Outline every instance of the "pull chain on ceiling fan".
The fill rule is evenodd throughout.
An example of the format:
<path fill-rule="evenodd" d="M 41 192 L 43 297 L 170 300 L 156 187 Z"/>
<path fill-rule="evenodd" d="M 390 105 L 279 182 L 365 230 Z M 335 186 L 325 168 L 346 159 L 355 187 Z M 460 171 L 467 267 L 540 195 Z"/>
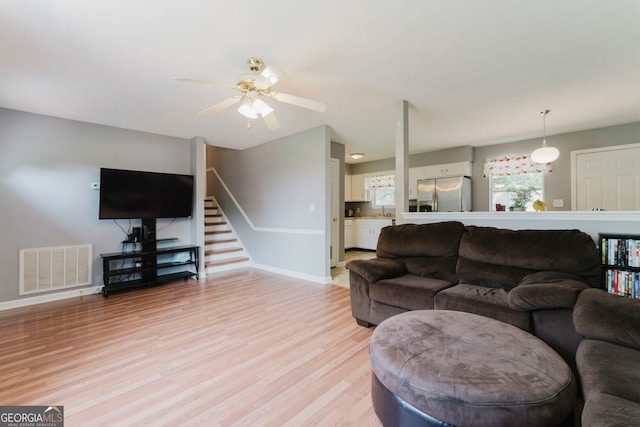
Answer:
<path fill-rule="evenodd" d="M 271 91 L 271 87 L 277 83 L 282 76 L 281 72 L 270 66 L 265 66 L 261 59 L 254 57 L 247 59 L 250 72 L 240 76 L 236 84 L 228 84 L 182 77 L 176 77 L 175 80 L 237 89 L 241 94 L 233 96 L 199 112 L 199 116 L 209 116 L 219 112 L 237 103 L 243 101 L 237 110 L 240 114 L 249 119 L 254 119 L 261 116 L 269 129 L 276 129 L 280 127 L 280 123 L 275 115 L 274 110 L 264 99 L 267 98 L 316 111 L 323 113 L 326 109 L 326 105 L 320 102 L 284 93 Z"/>

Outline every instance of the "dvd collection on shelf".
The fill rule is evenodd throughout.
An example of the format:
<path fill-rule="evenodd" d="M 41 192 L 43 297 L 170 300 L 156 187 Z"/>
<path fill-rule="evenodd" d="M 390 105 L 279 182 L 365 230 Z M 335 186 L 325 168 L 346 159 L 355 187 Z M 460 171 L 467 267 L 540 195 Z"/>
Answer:
<path fill-rule="evenodd" d="M 640 285 L 640 236 L 624 235 L 618 235 L 600 234 L 600 249 L 602 258 L 603 270 L 603 277 L 606 290 L 610 293 L 629 297 L 639 299 L 640 295 L 639 289 Z"/>

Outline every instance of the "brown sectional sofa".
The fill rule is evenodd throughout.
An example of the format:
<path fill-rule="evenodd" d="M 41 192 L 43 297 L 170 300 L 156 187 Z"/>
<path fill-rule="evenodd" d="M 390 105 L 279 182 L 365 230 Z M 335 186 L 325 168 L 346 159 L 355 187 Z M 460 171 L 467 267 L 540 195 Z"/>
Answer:
<path fill-rule="evenodd" d="M 573 308 L 580 292 L 585 289 L 602 286 L 600 259 L 595 243 L 589 235 L 578 230 L 509 230 L 490 227 L 466 226 L 459 222 L 451 221 L 431 224 L 406 224 L 384 227 L 379 237 L 375 259 L 350 261 L 346 266 L 349 270 L 352 313 L 359 325 L 367 327 L 378 324 L 388 317 L 411 310 L 440 309 L 463 311 L 478 314 L 508 323 L 534 334 L 549 344 L 575 369 L 575 353 L 582 339 L 573 326 Z"/>
<path fill-rule="evenodd" d="M 585 337 L 578 347 L 576 358 L 578 371 L 582 386 L 582 392 L 585 402 L 582 414 L 582 427 L 627 426 L 636 426 L 640 424 L 640 300 L 609 294 L 602 290 L 590 289 L 581 293 L 575 306 L 573 316 L 576 330 Z"/>

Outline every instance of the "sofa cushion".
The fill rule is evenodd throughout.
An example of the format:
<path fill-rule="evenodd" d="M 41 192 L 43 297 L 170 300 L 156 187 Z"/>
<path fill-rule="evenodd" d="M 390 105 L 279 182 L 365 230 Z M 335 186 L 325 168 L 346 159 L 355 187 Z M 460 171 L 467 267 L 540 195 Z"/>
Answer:
<path fill-rule="evenodd" d="M 467 284 L 459 284 L 443 290 L 437 293 L 434 300 L 434 308 L 440 310 L 451 310 L 468 312 L 502 321 L 520 328 L 526 331 L 531 331 L 531 320 L 529 312 L 519 311 L 511 309 L 508 304 L 508 292 L 503 289 L 486 287 Z"/>
<path fill-rule="evenodd" d="M 637 426 L 640 419 L 640 403 L 632 402 L 616 396 L 612 396 L 604 393 L 593 393 L 591 398 L 585 402 L 582 413 L 581 427 L 600 427 L 609 426 L 613 427 L 628 426 Z"/>
<path fill-rule="evenodd" d="M 457 257 L 450 257 L 446 258 L 442 257 L 413 257 L 409 258 L 396 258 L 405 265 L 407 272 L 413 275 L 438 279 L 449 281 L 453 281 L 455 277 L 455 270 L 457 262 Z"/>
<path fill-rule="evenodd" d="M 399 277 L 379 281 L 370 285 L 370 298 L 375 301 L 385 304 L 403 308 L 409 310 L 434 309 L 434 297 L 436 293 L 453 285 L 452 283 L 448 281 L 418 276 L 410 274 L 406 274 Z"/>
<path fill-rule="evenodd" d="M 640 300 L 617 295 L 610 294 L 603 290 L 597 289 L 588 289 L 580 293 L 573 314 L 573 321 L 577 332 L 589 338 L 598 339 L 635 348 L 640 350 Z"/>
<path fill-rule="evenodd" d="M 640 403 L 640 352 L 637 350 L 599 340 L 585 339 L 580 343 L 576 356 L 576 362 L 582 385 L 585 400 L 592 398 L 595 393 L 604 393 Z"/>
<path fill-rule="evenodd" d="M 456 221 L 449 221 L 440 223 L 424 224 L 404 224 L 382 228 L 378 241 L 376 252 L 377 257 L 384 258 L 409 257 L 457 257 L 461 237 L 465 230 L 464 224 Z"/>
<path fill-rule="evenodd" d="M 580 292 L 590 287 L 578 276 L 566 273 L 542 271 L 527 275 L 521 281 L 518 286 L 512 289 L 508 295 L 508 302 L 510 307 L 517 310 L 535 310 L 565 308 L 573 308 Z"/>
<path fill-rule="evenodd" d="M 559 271 L 578 275 L 592 286 L 600 286 L 601 280 L 600 259 L 595 244 L 589 235 L 578 230 L 513 230 L 490 227 L 468 226 L 460 241 L 458 265 L 456 271 L 457 277 L 460 282 L 499 287 L 507 289 L 515 287 L 527 274 L 537 271 Z"/>
<path fill-rule="evenodd" d="M 515 287 L 526 274 L 530 273 L 530 270 L 503 265 L 497 265 L 484 262 L 480 262 L 462 257 L 458 257 L 456 268 L 455 280 L 461 282 L 485 287 L 498 288 L 509 290 Z"/>

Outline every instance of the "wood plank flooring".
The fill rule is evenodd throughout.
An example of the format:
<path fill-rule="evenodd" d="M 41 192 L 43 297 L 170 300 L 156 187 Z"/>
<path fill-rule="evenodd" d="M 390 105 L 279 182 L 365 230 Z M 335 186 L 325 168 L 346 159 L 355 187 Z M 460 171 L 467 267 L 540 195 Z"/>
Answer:
<path fill-rule="evenodd" d="M 0 312 L 0 405 L 64 405 L 65 426 L 381 426 L 371 406 L 370 387 L 371 373 L 368 357 L 368 345 L 372 330 L 357 326 L 350 313 L 349 290 L 331 285 L 322 285 L 252 269 L 212 275 L 205 281 L 179 282 L 160 287 L 110 295 L 107 299 L 94 295 Z"/>

